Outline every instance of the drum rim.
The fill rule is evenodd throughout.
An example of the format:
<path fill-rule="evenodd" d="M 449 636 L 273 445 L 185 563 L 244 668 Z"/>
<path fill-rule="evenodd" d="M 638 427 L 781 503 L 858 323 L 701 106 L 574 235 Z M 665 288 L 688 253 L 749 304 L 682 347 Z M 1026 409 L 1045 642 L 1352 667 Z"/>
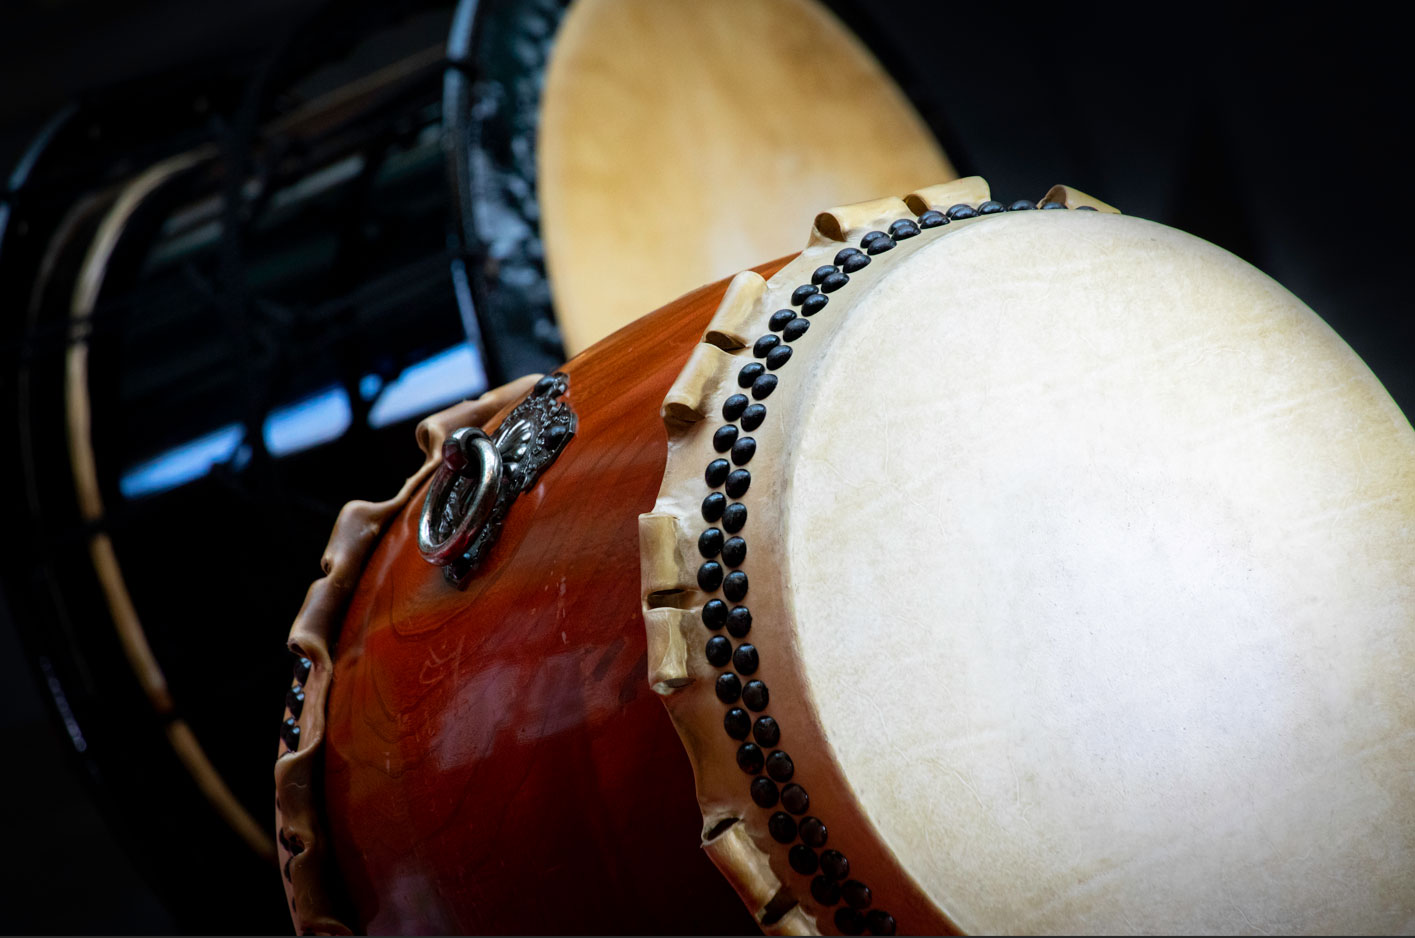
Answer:
<path fill-rule="evenodd" d="M 913 192 L 903 199 L 884 199 L 833 209 L 818 216 L 806 250 L 768 282 L 748 271 L 737 276 L 661 411 L 669 432 L 669 454 L 658 502 L 640 520 L 644 615 L 650 652 L 648 681 L 661 694 L 693 764 L 704 821 L 703 845 L 765 931 L 772 933 L 821 932 L 892 933 L 898 924 L 883 904 L 921 920 L 905 921 L 907 931 L 959 931 L 900 864 L 857 803 L 852 838 L 870 842 L 881 865 L 862 871 L 869 879 L 899 884 L 879 905 L 863 881 L 815 875 L 823 859 L 840 865 L 838 851 L 812 849 L 825 845 L 824 822 L 814 818 L 795 766 L 762 775 L 767 750 L 774 749 L 776 739 L 746 729 L 770 712 L 764 685 L 745 712 L 735 705 L 751 687 L 759 656 L 754 644 L 730 641 L 719 633 L 724 621 L 706 622 L 710 640 L 704 651 L 698 618 L 712 600 L 714 619 L 725 619 L 728 603 L 746 599 L 745 572 L 725 573 L 716 543 L 701 549 L 699 539 L 714 530 L 727 499 L 745 495 L 751 474 L 744 468 L 756 450 L 740 459 L 733 442 L 761 422 L 742 421 L 746 407 L 770 397 L 791 354 L 763 363 L 773 349 L 788 345 L 786 315 L 807 317 L 824 310 L 836 288 L 850 295 L 844 270 L 861 270 L 901 242 L 954 222 L 953 232 L 997 214 L 1039 208 L 1078 209 L 1119 215 L 1116 209 L 1072 188 L 1055 185 L 1037 204 L 1024 200 L 1005 206 L 993 200 L 986 182 L 975 176 Z M 708 744 L 719 744 L 716 727 L 703 725 L 704 714 L 721 715 L 748 782 L 726 769 L 735 790 L 721 791 L 723 776 L 707 764 Z M 816 762 L 826 765 L 825 789 L 850 789 L 827 743 L 817 746 Z M 800 814 L 821 824 L 819 842 L 807 843 Z M 825 741 L 821 726 L 797 727 L 797 738 L 818 734 L 812 743 Z M 785 673 L 797 667 L 789 647 L 777 649 Z M 728 445 L 703 445 L 730 427 Z M 701 462 L 704 451 L 713 454 L 705 472 Z M 790 682 L 799 688 L 809 684 L 796 674 Z M 713 508 L 701 499 L 721 494 Z M 841 886 L 854 893 L 842 904 Z M 727 582 L 741 576 L 737 589 Z"/>

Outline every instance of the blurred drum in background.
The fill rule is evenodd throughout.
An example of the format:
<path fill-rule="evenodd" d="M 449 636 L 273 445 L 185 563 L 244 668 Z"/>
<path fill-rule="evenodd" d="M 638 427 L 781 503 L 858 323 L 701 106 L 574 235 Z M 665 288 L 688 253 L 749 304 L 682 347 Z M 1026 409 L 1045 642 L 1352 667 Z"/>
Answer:
<path fill-rule="evenodd" d="M 537 172 L 547 264 L 558 319 L 569 356 L 673 297 L 798 246 L 800 224 L 822 205 L 854 202 L 884 192 L 905 190 L 918 179 L 951 179 L 955 175 L 935 136 L 871 51 L 817 0 L 711 0 L 686 4 L 642 0 L 578 0 L 570 6 L 552 53 L 542 98 Z"/>
<path fill-rule="evenodd" d="M 18 530 L 2 588 L 84 776 L 182 927 L 197 931 L 232 894 L 267 898 L 241 904 L 231 928 L 264 933 L 282 921 L 267 824 L 268 778 L 259 763 L 268 733 L 248 720 L 247 705 L 283 683 L 288 667 L 273 638 L 249 632 L 249 622 L 277 623 L 297 600 L 339 506 L 360 493 L 391 487 L 408 471 L 402 441 L 425 414 L 525 372 L 550 370 L 564 358 L 541 246 L 537 153 L 542 90 L 567 4 L 563 0 L 425 0 L 396 7 L 367 1 L 314 5 L 248 60 L 202 64 L 106 91 L 62 111 L 42 130 L 0 193 L 0 297 L 12 313 L 0 325 L 14 367 L 0 369 L 1 396 L 17 405 L 0 480 Z M 171 862 L 172 843 L 198 840 L 211 858 L 204 868 Z M 853 42 L 828 13 L 793 5 L 835 43 Z M 907 110 L 899 93 L 879 71 L 868 95 Z M 689 249 L 665 240 L 654 249 L 665 269 Z M 575 56 L 555 68 L 555 88 L 574 86 Z M 724 11 L 703 10 L 714 34 L 733 30 Z M 837 120 L 877 121 L 872 104 L 856 118 L 836 103 Z M 666 149 L 648 161 L 671 167 L 681 154 Z M 602 226 L 575 241 L 618 239 Z M 680 291 L 677 287 L 639 305 L 647 310 Z M 802 137 L 782 144 L 808 153 L 814 144 Z M 668 71 L 675 88 L 696 79 Z M 540 136 L 551 144 L 576 126 Z"/>
<path fill-rule="evenodd" d="M 979 178 L 821 213 L 804 252 L 688 295 L 620 331 L 563 367 L 429 419 L 418 434 L 428 461 L 391 502 L 346 506 L 290 638 L 298 668 L 277 761 L 277 830 L 292 916 L 298 931 L 727 931 L 752 925 L 780 933 L 1407 931 L 1415 917 L 1415 700 L 1408 690 L 1415 638 L 1415 432 L 1369 370 L 1311 310 L 1257 270 L 1210 244 L 1057 186 L 1038 203 L 995 201 Z"/>

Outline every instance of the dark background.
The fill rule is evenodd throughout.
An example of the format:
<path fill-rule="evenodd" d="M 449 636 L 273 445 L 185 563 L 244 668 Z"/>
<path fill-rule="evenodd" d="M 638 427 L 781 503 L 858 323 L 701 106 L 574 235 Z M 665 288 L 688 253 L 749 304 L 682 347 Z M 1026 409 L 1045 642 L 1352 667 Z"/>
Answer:
<path fill-rule="evenodd" d="M 1396 47 L 1396 25 L 1349 6 L 1228 5 L 1221 10 L 1128 7 L 1128 13 L 1038 5 L 840 2 L 832 4 L 896 74 L 939 134 L 959 172 L 985 175 L 998 199 L 1037 198 L 1054 182 L 1067 182 L 1130 213 L 1184 228 L 1226 247 L 1276 278 L 1323 315 L 1369 364 L 1409 415 L 1415 405 L 1415 370 L 1408 365 L 1414 330 L 1406 284 L 1411 244 L 1404 221 L 1411 82 L 1409 53 Z M 3 771 L 4 891 L 0 930 L 48 932 L 160 932 L 193 925 L 177 920 L 129 856 L 133 822 L 118 804 L 102 806 L 80 776 L 63 729 L 41 691 L 41 675 L 17 638 L 0 594 L 0 703 L 9 754 Z M 15 0 L 0 16 L 0 169 L 7 170 L 50 113 L 72 100 L 153 75 L 180 82 L 195 70 L 242 74 L 300 16 L 326 3 L 253 0 L 244 3 L 66 0 Z M 171 844 L 176 862 L 203 865 L 207 844 Z M 229 895 L 230 906 L 279 902 L 278 878 L 267 896 Z M 212 908 L 204 929 L 222 930 L 224 909 Z"/>

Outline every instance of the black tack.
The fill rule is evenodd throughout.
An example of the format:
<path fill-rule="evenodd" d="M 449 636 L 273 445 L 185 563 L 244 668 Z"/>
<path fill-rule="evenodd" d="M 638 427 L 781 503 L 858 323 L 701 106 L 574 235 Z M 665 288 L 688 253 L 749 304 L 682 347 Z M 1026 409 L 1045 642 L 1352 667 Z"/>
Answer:
<path fill-rule="evenodd" d="M 781 334 L 786 342 L 794 342 L 806 333 L 811 323 L 807 319 L 801 318 L 788 324 Z"/>
<path fill-rule="evenodd" d="M 827 826 L 818 818 L 809 816 L 802 819 L 800 826 L 800 834 L 804 842 L 814 847 L 823 847 L 827 841 L 828 835 Z"/>
<path fill-rule="evenodd" d="M 720 486 L 726 481 L 728 474 L 731 470 L 730 465 L 726 459 L 716 459 L 709 463 L 705 471 L 705 481 L 709 487 L 714 488 Z"/>
<path fill-rule="evenodd" d="M 777 376 L 769 374 L 764 374 L 755 381 L 752 385 L 751 392 L 754 399 L 758 400 L 762 400 L 769 396 L 774 390 L 777 384 Z"/>
<path fill-rule="evenodd" d="M 826 906 L 831 906 L 837 904 L 840 898 L 840 889 L 837 883 L 822 876 L 816 876 L 811 882 L 811 895 L 819 903 Z"/>
<path fill-rule="evenodd" d="M 868 252 L 871 245 L 882 239 L 887 239 L 888 236 L 883 231 L 875 230 L 867 233 L 861 237 L 860 246 Z"/>
<path fill-rule="evenodd" d="M 785 786 L 782 791 L 782 803 L 786 810 L 797 815 L 805 814 L 809 809 L 809 796 L 805 789 L 797 783 L 792 783 Z"/>
<path fill-rule="evenodd" d="M 744 599 L 748 589 L 748 579 L 746 574 L 739 569 L 728 574 L 723 580 L 722 587 L 725 598 L 735 603 Z"/>
<path fill-rule="evenodd" d="M 854 255 L 850 256 L 841 266 L 842 271 L 848 274 L 857 272 L 870 264 L 871 260 L 867 254 L 857 251 Z"/>
<path fill-rule="evenodd" d="M 734 502 L 726 507 L 722 514 L 722 521 L 724 529 L 729 533 L 735 533 L 741 530 L 747 521 L 747 507 L 739 502 Z"/>
<path fill-rule="evenodd" d="M 294 717 L 286 719 L 283 723 L 281 729 L 281 738 L 289 749 L 293 751 L 298 750 L 299 746 L 300 727 L 298 725 Z"/>
<path fill-rule="evenodd" d="M 760 404 L 753 404 L 745 410 L 741 416 L 741 421 L 742 429 L 749 432 L 753 431 L 761 425 L 765 418 L 767 411 L 764 405 Z"/>
<path fill-rule="evenodd" d="M 701 512 L 705 521 L 715 522 L 722 518 L 727 504 L 726 496 L 721 493 L 715 492 L 708 495 L 703 501 Z"/>
<path fill-rule="evenodd" d="M 710 561 L 701 565 L 697 574 L 697 581 L 700 589 L 706 592 L 715 592 L 723 583 L 723 567 L 717 562 Z"/>
<path fill-rule="evenodd" d="M 759 666 L 759 655 L 754 645 L 745 643 L 738 646 L 732 655 L 733 666 L 738 673 L 744 675 L 750 675 L 756 672 Z"/>
<path fill-rule="evenodd" d="M 767 762 L 768 774 L 776 781 L 783 784 L 791 780 L 794 774 L 794 763 L 788 754 L 783 751 L 772 752 L 772 757 Z"/>
<path fill-rule="evenodd" d="M 789 322 L 797 317 L 795 311 L 788 309 L 780 309 L 771 315 L 768 325 L 770 330 L 774 332 L 781 331 L 785 326 Z"/>
<path fill-rule="evenodd" d="M 866 249 L 868 254 L 875 255 L 889 251 L 895 247 L 895 242 L 886 236 L 871 243 L 869 247 Z"/>
<path fill-rule="evenodd" d="M 737 535 L 726 541 L 722 546 L 721 550 L 723 562 L 732 567 L 738 567 L 745 559 L 747 548 L 745 540 Z"/>
<path fill-rule="evenodd" d="M 1041 204 L 1039 208 L 1043 210 L 1049 210 L 1066 209 L 1066 205 L 1062 202 L 1048 201 Z"/>
<path fill-rule="evenodd" d="M 772 838 L 783 844 L 790 843 L 796 838 L 797 830 L 797 824 L 791 816 L 783 812 L 776 812 L 768 819 L 768 830 Z"/>
<path fill-rule="evenodd" d="M 723 544 L 723 535 L 721 530 L 714 527 L 706 530 L 699 536 L 698 549 L 703 557 L 709 559 L 713 558 L 721 551 Z"/>
<path fill-rule="evenodd" d="M 713 440 L 713 447 L 718 453 L 725 452 L 731 448 L 738 435 L 738 430 L 736 425 L 728 424 L 721 427 L 714 433 Z"/>
<path fill-rule="evenodd" d="M 818 858 L 814 851 L 804 844 L 797 844 L 791 848 L 788 854 L 788 861 L 794 871 L 802 875 L 811 875 L 815 873 L 818 867 Z"/>
<path fill-rule="evenodd" d="M 865 918 L 858 910 L 846 907 L 837 910 L 834 917 L 835 926 L 842 934 L 854 936 L 862 934 L 865 926 Z"/>
<path fill-rule="evenodd" d="M 300 683 L 295 683 L 287 692 L 285 701 L 287 707 L 295 718 L 297 719 L 301 716 L 305 698 L 303 687 Z"/>
<path fill-rule="evenodd" d="M 897 241 L 913 237 L 919 234 L 920 230 L 917 224 L 911 219 L 899 219 L 891 224 L 888 230 L 889 234 Z"/>
<path fill-rule="evenodd" d="M 705 647 L 705 654 L 709 663 L 715 667 L 724 667 L 732 657 L 732 643 L 725 636 L 717 635 L 709 639 Z"/>
<path fill-rule="evenodd" d="M 851 906 L 857 909 L 867 908 L 872 902 L 872 892 L 868 886 L 857 880 L 847 880 L 842 887 L 842 895 L 846 902 Z"/>
<path fill-rule="evenodd" d="M 849 878 L 850 872 L 850 864 L 848 858 L 837 850 L 826 850 L 820 855 L 821 869 L 823 874 L 834 880 L 843 881 Z"/>
<path fill-rule="evenodd" d="M 990 199 L 978 206 L 978 213 L 981 215 L 990 215 L 1000 213 L 1005 211 L 1005 206 L 999 201 Z"/>
<path fill-rule="evenodd" d="M 841 249 L 834 257 L 834 265 L 841 268 L 850 258 L 864 256 L 860 249 L 852 246 Z"/>
<path fill-rule="evenodd" d="M 803 316 L 811 316 L 819 312 L 826 307 L 830 298 L 820 292 L 809 297 L 803 302 L 801 307 Z"/>
<path fill-rule="evenodd" d="M 1032 210 L 1036 208 L 1036 204 L 1029 200 L 1021 199 L 1014 202 L 1007 206 L 1007 211 L 1017 211 Z"/>
<path fill-rule="evenodd" d="M 722 409 L 723 418 L 729 422 L 737 420 L 750 403 L 748 399 L 744 394 L 736 393 L 727 398 L 724 402 Z"/>
<path fill-rule="evenodd" d="M 978 215 L 977 210 L 965 203 L 959 203 L 952 206 L 947 210 L 946 214 L 949 219 L 954 221 L 973 218 Z"/>
<path fill-rule="evenodd" d="M 746 707 L 754 712 L 761 712 L 769 705 L 769 690 L 765 684 L 759 680 L 752 680 L 747 683 L 745 687 L 741 689 L 741 697 Z"/>
<path fill-rule="evenodd" d="M 768 749 L 775 747 L 780 741 L 780 726 L 771 716 L 762 716 L 757 719 L 752 727 L 752 735 L 759 745 Z M 778 754 L 773 752 L 768 758 L 768 763 Z"/>
<path fill-rule="evenodd" d="M 941 226 L 948 223 L 948 218 L 941 212 L 934 209 L 930 209 L 921 214 L 918 218 L 918 223 L 922 229 L 927 229 Z"/>
<path fill-rule="evenodd" d="M 744 437 L 735 441 L 731 449 L 731 459 L 735 465 L 740 466 L 744 465 L 751 460 L 756 451 L 756 440 L 752 437 Z"/>
<path fill-rule="evenodd" d="M 871 910 L 866 917 L 866 926 L 871 935 L 882 936 L 893 936 L 896 932 L 897 925 L 893 916 L 886 912 L 879 910 Z"/>
<path fill-rule="evenodd" d="M 841 272 L 833 273 L 822 281 L 820 288 L 824 293 L 831 293 L 836 291 L 849 283 L 849 276 Z"/>
<path fill-rule="evenodd" d="M 727 476 L 725 490 L 728 496 L 735 499 L 741 498 L 749 489 L 751 481 L 750 471 L 745 469 L 735 469 Z"/>
<path fill-rule="evenodd" d="M 763 374 L 765 370 L 765 366 L 759 362 L 750 362 L 741 368 L 738 375 L 738 385 L 743 388 L 748 388 L 752 386 L 754 381 Z"/>
<path fill-rule="evenodd" d="M 766 365 L 768 369 L 773 371 L 778 369 L 788 362 L 792 354 L 792 347 L 789 345 L 784 345 L 772 349 L 766 357 Z"/>
<path fill-rule="evenodd" d="M 735 606 L 726 617 L 727 630 L 729 634 L 736 638 L 743 638 L 751 631 L 752 617 L 748 608 L 744 606 Z"/>
<path fill-rule="evenodd" d="M 715 685 L 715 692 L 719 700 L 728 704 L 735 703 L 740 697 L 742 690 L 741 682 L 737 675 L 727 672 L 718 676 Z"/>
<path fill-rule="evenodd" d="M 724 719 L 724 729 L 731 738 L 738 740 L 745 740 L 751 728 L 751 720 L 749 714 L 740 707 L 733 707 L 726 712 Z"/>
<path fill-rule="evenodd" d="M 780 343 L 781 339 L 775 334 L 767 334 L 757 339 L 753 346 L 753 355 L 757 358 L 764 358 L 775 347 Z"/>
<path fill-rule="evenodd" d="M 759 777 L 750 782 L 750 793 L 753 800 L 760 808 L 771 808 L 776 804 L 779 798 L 779 793 L 776 785 L 770 779 Z"/>
<path fill-rule="evenodd" d="M 703 607 L 701 615 L 703 623 L 708 629 L 715 630 L 720 629 L 731 617 L 726 603 L 720 599 L 711 599 Z"/>
<path fill-rule="evenodd" d="M 836 266 L 830 265 L 824 265 L 817 268 L 813 273 L 811 279 L 811 283 L 817 285 L 821 284 L 824 279 L 830 275 L 837 272 Z"/>
<path fill-rule="evenodd" d="M 736 758 L 739 768 L 744 772 L 751 775 L 755 775 L 761 772 L 763 765 L 764 759 L 762 750 L 756 744 L 748 742 L 741 745 L 737 752 Z"/>
<path fill-rule="evenodd" d="M 1074 208 L 1075 211 L 1086 211 L 1095 212 L 1099 210 L 1095 206 L 1085 205 L 1081 205 Z"/>
<path fill-rule="evenodd" d="M 818 292 L 818 288 L 810 284 L 805 284 L 798 287 L 793 291 L 790 302 L 795 306 L 799 306 L 810 296 Z"/>
<path fill-rule="evenodd" d="M 295 680 L 302 684 L 307 683 L 312 667 L 312 662 L 306 657 L 301 656 L 296 661 L 294 667 Z"/>

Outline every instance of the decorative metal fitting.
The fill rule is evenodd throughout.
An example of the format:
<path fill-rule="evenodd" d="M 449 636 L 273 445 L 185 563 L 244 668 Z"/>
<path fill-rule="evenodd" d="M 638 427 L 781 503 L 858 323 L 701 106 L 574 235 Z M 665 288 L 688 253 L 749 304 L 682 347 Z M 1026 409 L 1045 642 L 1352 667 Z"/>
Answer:
<path fill-rule="evenodd" d="M 578 418 L 567 402 L 559 399 L 568 389 L 568 376 L 558 371 L 539 380 L 528 397 L 510 412 L 492 437 L 478 428 L 462 427 L 452 433 L 442 447 L 443 462 L 435 474 L 421 512 L 418 531 L 419 550 L 425 561 L 442 566 L 449 582 L 463 589 L 498 537 L 507 513 L 518 495 L 529 490 L 560 453 L 577 430 Z"/>

